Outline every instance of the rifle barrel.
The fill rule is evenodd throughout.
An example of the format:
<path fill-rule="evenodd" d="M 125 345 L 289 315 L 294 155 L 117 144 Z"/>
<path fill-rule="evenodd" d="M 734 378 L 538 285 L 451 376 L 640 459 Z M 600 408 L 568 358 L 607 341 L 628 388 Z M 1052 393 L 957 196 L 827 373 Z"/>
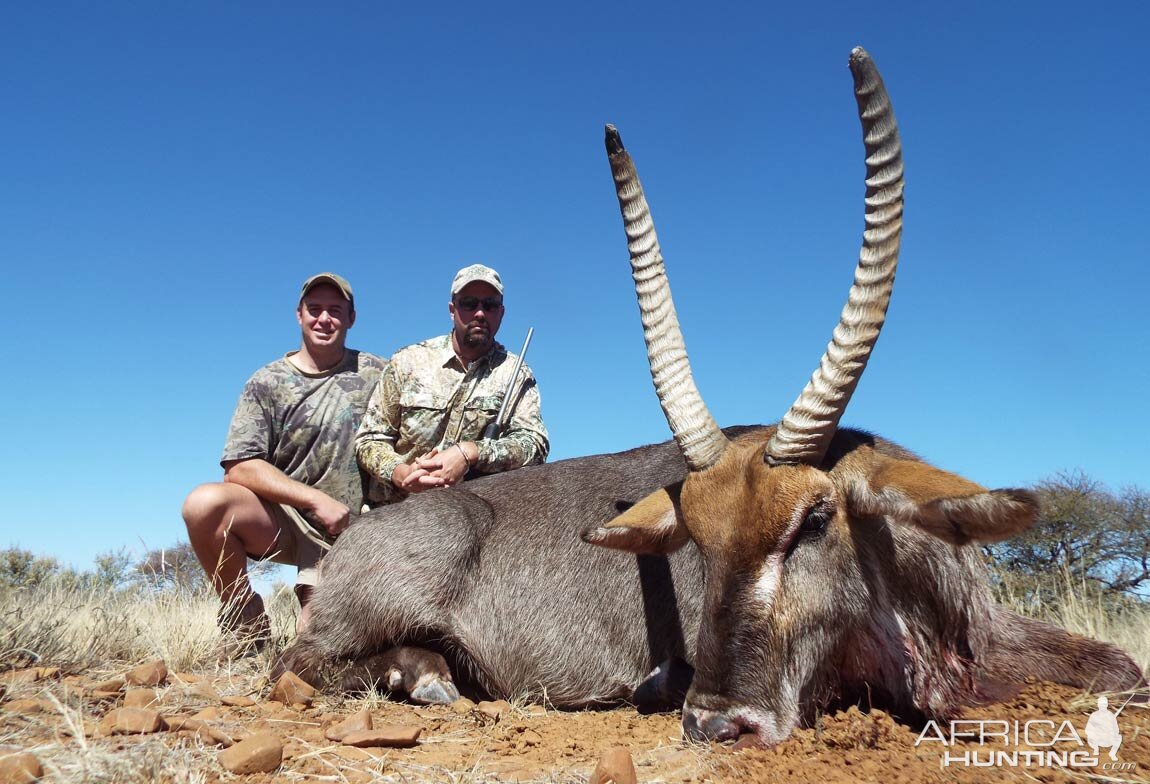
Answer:
<path fill-rule="evenodd" d="M 506 388 L 501 406 L 495 421 L 486 428 L 483 434 L 483 438 L 498 438 L 505 424 L 504 420 L 511 397 L 512 391 L 522 366 L 533 335 L 533 327 L 529 327 L 528 331 L 522 348 Z"/>

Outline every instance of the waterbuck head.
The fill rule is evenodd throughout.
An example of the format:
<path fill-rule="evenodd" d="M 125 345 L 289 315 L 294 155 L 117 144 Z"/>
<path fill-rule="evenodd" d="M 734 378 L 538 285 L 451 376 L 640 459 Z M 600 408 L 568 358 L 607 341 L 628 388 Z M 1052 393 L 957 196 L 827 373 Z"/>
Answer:
<path fill-rule="evenodd" d="M 650 213 L 633 164 L 614 127 L 607 126 L 607 147 L 622 211 L 654 382 L 665 414 L 690 471 L 686 480 L 647 497 L 609 524 L 584 532 L 587 542 L 643 553 L 668 553 L 692 540 L 702 554 L 706 572 L 704 614 L 696 649 L 695 678 L 684 705 L 683 726 L 689 738 L 722 740 L 748 733 L 767 745 L 785 738 L 802 719 L 833 696 L 855 688 L 867 689 L 928 715 L 948 714 L 975 695 L 979 654 L 987 645 L 990 605 L 977 553 L 963 544 L 1004 538 L 1032 524 L 1038 508 L 1024 491 L 992 491 L 928 465 L 897 446 L 858 431 L 838 430 L 838 424 L 882 327 L 894 280 L 902 226 L 903 166 L 897 125 L 881 78 L 867 52 L 856 48 L 849 57 L 866 149 L 866 226 L 854 282 L 833 338 L 811 380 L 779 424 L 729 441 L 712 419 L 693 382 Z"/>

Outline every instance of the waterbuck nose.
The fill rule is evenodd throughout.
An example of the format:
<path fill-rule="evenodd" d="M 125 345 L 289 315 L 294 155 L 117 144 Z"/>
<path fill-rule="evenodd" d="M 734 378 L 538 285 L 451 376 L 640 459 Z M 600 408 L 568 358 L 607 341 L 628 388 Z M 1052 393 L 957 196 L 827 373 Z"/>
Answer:
<path fill-rule="evenodd" d="M 697 712 L 688 710 L 684 712 L 682 723 L 684 735 L 690 740 L 699 741 L 722 741 L 738 739 L 740 733 L 740 726 L 719 714 L 703 711 Z"/>

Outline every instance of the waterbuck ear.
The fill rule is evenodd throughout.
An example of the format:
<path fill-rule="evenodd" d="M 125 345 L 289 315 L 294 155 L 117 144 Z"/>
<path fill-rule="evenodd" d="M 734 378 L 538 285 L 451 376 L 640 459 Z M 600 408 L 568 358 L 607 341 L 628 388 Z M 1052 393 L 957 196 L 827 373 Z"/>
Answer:
<path fill-rule="evenodd" d="M 690 537 L 683 521 L 679 503 L 681 483 L 676 483 L 651 493 L 620 515 L 604 525 L 590 528 L 583 532 L 582 539 L 586 542 L 605 547 L 629 551 L 638 554 L 662 555 L 671 553 L 683 546 Z"/>
<path fill-rule="evenodd" d="M 865 482 L 856 482 L 851 488 L 848 500 L 853 511 L 862 516 L 887 516 L 905 524 L 916 525 L 950 543 L 962 545 L 972 541 L 987 542 L 999 541 L 1021 533 L 1034 523 L 1039 513 L 1039 502 L 1029 491 L 1018 489 L 988 490 L 961 477 L 918 461 L 876 456 L 876 462 Z"/>

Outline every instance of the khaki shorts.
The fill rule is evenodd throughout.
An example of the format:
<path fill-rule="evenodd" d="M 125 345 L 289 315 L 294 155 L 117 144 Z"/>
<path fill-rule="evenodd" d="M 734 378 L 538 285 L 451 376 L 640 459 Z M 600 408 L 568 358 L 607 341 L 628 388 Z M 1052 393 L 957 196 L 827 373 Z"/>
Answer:
<path fill-rule="evenodd" d="M 296 508 L 281 504 L 263 503 L 273 521 L 277 523 L 279 530 L 273 552 L 265 555 L 248 554 L 255 560 L 264 560 L 298 567 L 296 585 L 315 586 L 319 578 L 319 563 L 331 546 L 302 516 Z"/>

